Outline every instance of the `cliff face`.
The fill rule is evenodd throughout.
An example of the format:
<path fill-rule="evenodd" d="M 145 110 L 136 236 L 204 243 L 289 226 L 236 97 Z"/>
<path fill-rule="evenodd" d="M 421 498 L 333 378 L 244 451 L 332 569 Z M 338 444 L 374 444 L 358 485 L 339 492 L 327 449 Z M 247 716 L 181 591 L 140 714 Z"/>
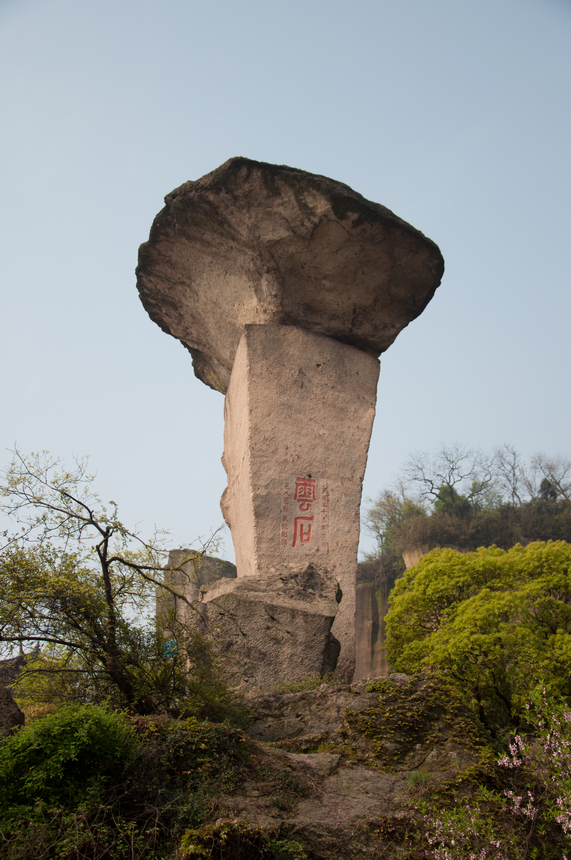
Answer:
<path fill-rule="evenodd" d="M 388 609 L 388 598 L 395 581 L 394 577 L 380 582 L 357 582 L 356 591 L 355 636 L 356 663 L 355 670 L 355 680 L 364 680 L 382 677 L 386 677 L 391 671 L 385 649 L 385 619 Z"/>

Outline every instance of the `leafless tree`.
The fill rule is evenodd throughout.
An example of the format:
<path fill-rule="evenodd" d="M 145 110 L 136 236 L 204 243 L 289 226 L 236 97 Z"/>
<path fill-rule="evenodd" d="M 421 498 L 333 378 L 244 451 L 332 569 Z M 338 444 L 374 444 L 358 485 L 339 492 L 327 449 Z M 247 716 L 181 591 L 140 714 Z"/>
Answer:
<path fill-rule="evenodd" d="M 550 458 L 541 452 L 532 457 L 531 466 L 531 473 L 535 481 L 533 489 L 535 497 L 541 496 L 541 487 L 551 489 L 553 498 L 560 498 L 569 501 L 571 497 L 571 460 L 560 455 Z"/>
<path fill-rule="evenodd" d="M 420 501 L 445 502 L 452 495 L 461 495 L 471 504 L 483 503 L 493 491 L 497 475 L 496 454 L 488 455 L 479 450 L 475 450 L 457 443 L 450 445 L 443 445 L 433 454 L 426 452 L 417 452 L 410 457 L 403 470 L 403 483 L 407 490 Z"/>
<path fill-rule="evenodd" d="M 505 444 L 496 449 L 495 456 L 497 475 L 497 482 L 498 490 L 507 501 L 513 505 L 521 505 L 528 494 L 528 477 L 520 456 L 516 449 L 512 445 Z"/>

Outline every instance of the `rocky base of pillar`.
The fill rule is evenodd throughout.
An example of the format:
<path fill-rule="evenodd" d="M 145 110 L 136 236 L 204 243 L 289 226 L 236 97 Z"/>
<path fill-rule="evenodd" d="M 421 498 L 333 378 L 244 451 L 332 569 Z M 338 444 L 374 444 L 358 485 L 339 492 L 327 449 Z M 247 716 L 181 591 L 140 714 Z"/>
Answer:
<path fill-rule="evenodd" d="M 215 649 L 229 673 L 231 686 L 244 691 L 266 691 L 286 682 L 301 682 L 309 676 L 325 677 L 335 670 L 341 645 L 330 632 L 341 596 L 338 582 L 328 569 L 310 564 L 301 571 L 270 572 L 262 576 L 220 580 L 201 590 L 200 600 L 192 604 L 201 615 L 200 628 L 215 641 Z"/>

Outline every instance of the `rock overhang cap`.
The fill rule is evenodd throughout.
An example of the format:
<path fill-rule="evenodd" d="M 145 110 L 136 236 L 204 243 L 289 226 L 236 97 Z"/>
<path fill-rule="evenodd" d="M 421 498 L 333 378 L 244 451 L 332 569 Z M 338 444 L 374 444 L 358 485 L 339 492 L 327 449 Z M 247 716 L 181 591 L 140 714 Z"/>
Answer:
<path fill-rule="evenodd" d="M 440 283 L 445 265 L 437 245 L 382 205 L 369 201 L 343 183 L 290 167 L 274 165 L 236 157 L 196 181 L 188 181 L 165 197 L 165 206 L 154 220 L 148 241 L 140 246 L 137 285 L 142 303 L 150 316 L 164 331 L 179 339 L 191 352 L 196 376 L 213 388 L 225 394 L 237 349 L 245 324 L 293 325 L 348 343 L 377 357 L 391 345 L 400 331 L 423 311 Z"/>

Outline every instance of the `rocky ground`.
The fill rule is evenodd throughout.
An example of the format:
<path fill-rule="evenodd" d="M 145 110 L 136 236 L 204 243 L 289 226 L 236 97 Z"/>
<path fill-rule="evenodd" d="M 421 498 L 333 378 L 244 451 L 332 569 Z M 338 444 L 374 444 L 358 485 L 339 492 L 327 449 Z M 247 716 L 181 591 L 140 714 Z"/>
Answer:
<path fill-rule="evenodd" d="M 82 842 L 94 850 L 77 856 L 123 856 L 121 831 L 117 837 L 115 818 L 137 836 L 134 858 L 171 856 L 177 860 L 204 858 L 217 860 L 417 860 L 431 857 L 421 805 L 430 805 L 435 812 L 463 806 L 469 798 L 482 806 L 485 818 L 502 837 L 506 857 L 560 857 L 565 847 L 560 828 L 548 824 L 535 834 L 507 810 L 502 799 L 508 773 L 496 763 L 509 733 L 492 741 L 444 678 L 396 674 L 373 681 L 339 685 L 323 684 L 314 689 L 251 696 L 247 731 L 191 717 L 177 721 L 165 715 L 129 718 L 139 741 L 137 752 L 94 806 L 69 807 L 65 828 L 39 826 L 30 810 L 22 820 L 35 824 L 34 839 L 27 838 L 27 829 L 4 822 L 9 842 L 29 851 L 16 856 L 45 857 L 66 838 L 75 839 L 76 824 L 81 821 Z M 6 720 L 16 727 L 22 719 L 6 691 Z M 532 788 L 538 774 L 521 774 Z M 478 786 L 495 790 L 484 797 Z"/>
<path fill-rule="evenodd" d="M 300 842 L 309 857 L 319 860 L 360 860 L 366 858 L 415 858 L 426 857 L 417 806 L 420 797 L 461 785 L 466 775 L 479 767 L 487 741 L 458 702 L 434 682 L 396 674 L 380 681 L 337 686 L 324 684 L 316 689 L 286 694 L 270 694 L 251 697 L 250 704 L 256 715 L 248 730 L 254 742 L 256 769 L 238 792 L 220 799 L 219 815 L 235 819 L 246 819 L 255 827 L 277 826 L 290 838 Z"/>

